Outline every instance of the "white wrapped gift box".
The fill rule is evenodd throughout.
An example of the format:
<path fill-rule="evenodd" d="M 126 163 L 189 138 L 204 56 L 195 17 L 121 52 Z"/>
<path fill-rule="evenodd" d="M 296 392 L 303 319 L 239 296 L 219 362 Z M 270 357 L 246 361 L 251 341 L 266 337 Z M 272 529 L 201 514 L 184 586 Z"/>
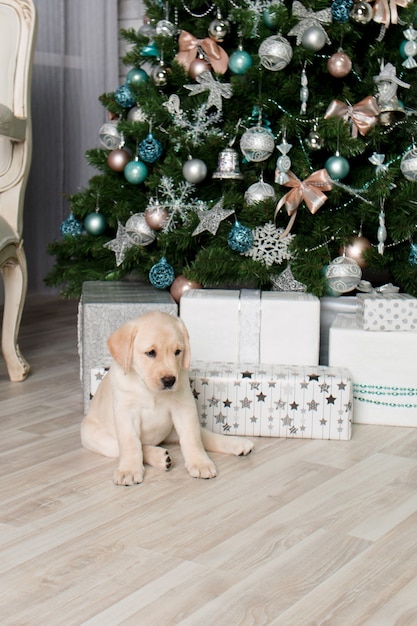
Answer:
<path fill-rule="evenodd" d="M 113 281 L 86 281 L 83 285 L 78 314 L 78 348 L 80 359 L 80 374 L 83 390 L 84 412 L 87 412 L 91 395 L 91 369 L 109 367 L 111 359 L 107 346 L 107 340 L 111 334 L 126 322 L 139 316 L 148 311 L 157 310 L 176 316 L 178 315 L 178 307 L 168 292 L 159 290 L 153 287 L 136 283 Z"/>
<path fill-rule="evenodd" d="M 329 338 L 329 365 L 345 367 L 350 370 L 353 383 L 353 422 L 358 423 L 406 426 L 417 426 L 417 333 L 397 331 L 388 332 L 382 331 L 369 332 L 358 325 L 355 314 L 338 315 L 330 327 Z"/>
<path fill-rule="evenodd" d="M 358 306 L 357 311 L 357 321 L 359 326 L 365 330 L 376 331 L 417 331 L 417 299 L 409 294 L 399 293 L 372 293 L 370 294 L 358 294 L 357 297 Z"/>
<path fill-rule="evenodd" d="M 320 326 L 320 300 L 311 294 L 292 292 L 264 292 L 249 289 L 235 290 L 202 289 L 185 291 L 180 302 L 180 315 L 187 327 L 190 335 L 192 361 L 212 361 L 266 363 L 288 363 L 303 365 L 317 365 L 319 356 Z"/>
<path fill-rule="evenodd" d="M 347 440 L 351 438 L 352 406 L 352 387 L 349 371 L 343 368 L 333 368 L 321 366 L 250 364 L 195 362 L 190 372 L 190 381 L 197 404 L 202 426 L 216 433 L 238 435 L 295 438 Z"/>

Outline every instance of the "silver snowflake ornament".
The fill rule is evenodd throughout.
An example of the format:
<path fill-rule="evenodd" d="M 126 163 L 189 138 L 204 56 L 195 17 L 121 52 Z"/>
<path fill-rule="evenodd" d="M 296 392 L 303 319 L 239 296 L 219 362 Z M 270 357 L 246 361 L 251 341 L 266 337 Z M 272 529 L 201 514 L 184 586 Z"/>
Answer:
<path fill-rule="evenodd" d="M 250 257 L 255 261 L 258 261 L 269 267 L 273 265 L 282 263 L 282 261 L 291 259 L 291 255 L 289 251 L 289 247 L 295 236 L 290 234 L 282 238 L 280 238 L 284 230 L 275 226 L 273 222 L 268 222 L 252 231 L 254 237 L 253 246 L 241 254 Z"/>

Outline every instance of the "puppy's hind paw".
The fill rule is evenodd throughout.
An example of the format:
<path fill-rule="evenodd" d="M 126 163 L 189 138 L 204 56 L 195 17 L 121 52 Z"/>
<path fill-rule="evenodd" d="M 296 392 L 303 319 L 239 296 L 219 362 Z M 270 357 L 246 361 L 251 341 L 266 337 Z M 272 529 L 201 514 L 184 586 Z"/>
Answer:
<path fill-rule="evenodd" d="M 113 482 L 117 485 L 125 486 L 129 486 L 142 483 L 144 478 L 144 470 L 142 469 L 132 470 L 128 469 L 118 468 L 114 473 L 113 478 Z"/>
<path fill-rule="evenodd" d="M 240 440 L 241 445 L 240 447 L 240 451 L 236 452 L 238 456 L 246 456 L 251 453 L 254 448 L 254 444 L 253 442 L 249 440 L 243 439 L 244 440 Z"/>

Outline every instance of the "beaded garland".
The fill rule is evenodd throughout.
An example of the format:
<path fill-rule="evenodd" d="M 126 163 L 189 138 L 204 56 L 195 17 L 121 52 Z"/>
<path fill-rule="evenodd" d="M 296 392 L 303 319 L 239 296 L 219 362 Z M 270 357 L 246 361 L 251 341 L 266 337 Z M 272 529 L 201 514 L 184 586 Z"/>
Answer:
<path fill-rule="evenodd" d="M 417 397 L 417 388 L 407 387 L 401 387 L 377 385 L 368 385 L 353 383 L 353 398 L 358 401 L 370 403 L 380 406 L 385 406 L 401 408 L 417 408 L 417 404 L 407 403 L 386 402 L 370 397 L 362 397 L 367 395 L 372 396 L 391 396 L 395 398 L 398 397 Z"/>

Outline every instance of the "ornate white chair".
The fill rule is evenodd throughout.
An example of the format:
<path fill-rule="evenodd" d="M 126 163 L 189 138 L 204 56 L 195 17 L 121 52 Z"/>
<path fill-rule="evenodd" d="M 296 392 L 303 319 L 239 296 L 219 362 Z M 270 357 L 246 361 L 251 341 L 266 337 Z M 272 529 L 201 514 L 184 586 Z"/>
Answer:
<path fill-rule="evenodd" d="M 18 336 L 27 287 L 27 269 L 22 237 L 24 196 L 30 167 L 32 147 L 30 108 L 30 96 L 31 78 L 36 30 L 36 11 L 32 0 L 0 0 L 0 269 L 2 274 L 4 287 L 4 299 L 2 333 L 2 350 L 9 376 L 12 381 L 23 381 L 29 372 L 29 365 L 21 355 L 18 346 Z"/>

